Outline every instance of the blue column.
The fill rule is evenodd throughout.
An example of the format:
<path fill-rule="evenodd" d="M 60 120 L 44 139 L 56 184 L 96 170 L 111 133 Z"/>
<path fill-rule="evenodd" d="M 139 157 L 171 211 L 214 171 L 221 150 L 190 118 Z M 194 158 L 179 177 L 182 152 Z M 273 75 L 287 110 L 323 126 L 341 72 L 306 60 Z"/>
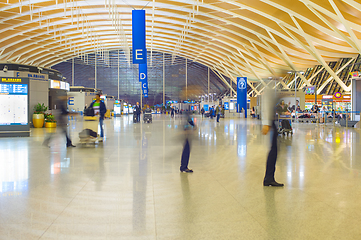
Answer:
<path fill-rule="evenodd" d="M 241 112 L 242 108 L 244 109 L 245 114 L 245 118 L 247 118 L 247 77 L 237 77 L 237 112 Z"/>

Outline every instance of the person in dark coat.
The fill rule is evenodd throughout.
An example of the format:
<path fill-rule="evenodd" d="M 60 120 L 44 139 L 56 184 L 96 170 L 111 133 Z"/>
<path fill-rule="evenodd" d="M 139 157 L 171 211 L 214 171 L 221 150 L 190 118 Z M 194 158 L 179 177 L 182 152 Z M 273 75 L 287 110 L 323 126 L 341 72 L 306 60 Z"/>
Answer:
<path fill-rule="evenodd" d="M 205 110 L 202 106 L 201 113 L 203 119 L 204 112 L 205 114 Z"/>
<path fill-rule="evenodd" d="M 138 101 L 137 104 L 136 103 L 134 114 L 136 114 L 136 116 L 137 122 L 141 122 L 140 121 L 141 107 L 140 106 Z"/>
<path fill-rule="evenodd" d="M 103 100 L 101 100 L 100 95 L 101 94 L 96 94 L 96 100 L 93 101 L 89 107 L 89 108 L 93 108 L 94 110 L 95 115 L 99 115 L 100 134 L 101 139 L 98 141 L 103 141 L 104 135 L 103 126 L 104 116 L 107 110 L 107 109 Z"/>
<path fill-rule="evenodd" d="M 174 108 L 173 107 L 171 110 L 171 116 L 173 119 L 175 112 Z"/>

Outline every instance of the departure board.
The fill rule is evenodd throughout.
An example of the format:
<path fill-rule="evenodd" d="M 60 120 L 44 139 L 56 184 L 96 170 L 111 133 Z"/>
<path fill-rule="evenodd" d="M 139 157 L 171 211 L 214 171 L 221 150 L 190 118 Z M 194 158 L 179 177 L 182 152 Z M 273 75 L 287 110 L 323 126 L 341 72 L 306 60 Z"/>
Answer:
<path fill-rule="evenodd" d="M 0 84 L 0 94 L 8 94 L 13 95 L 11 94 L 20 95 L 27 95 L 28 93 L 28 85 L 26 84 Z"/>
<path fill-rule="evenodd" d="M 0 83 L 0 125 L 28 125 L 28 85 L 17 81 L 22 80 L 22 79 L 7 79 L 3 78 L 7 83 Z M 13 80 L 15 83 L 8 83 Z"/>

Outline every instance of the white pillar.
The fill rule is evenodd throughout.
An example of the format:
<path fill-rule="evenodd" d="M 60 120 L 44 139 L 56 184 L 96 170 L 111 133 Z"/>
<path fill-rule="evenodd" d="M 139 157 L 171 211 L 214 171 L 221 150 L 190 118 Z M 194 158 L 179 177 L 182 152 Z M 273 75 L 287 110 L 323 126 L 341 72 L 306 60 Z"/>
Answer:
<path fill-rule="evenodd" d="M 120 85 L 120 64 L 119 49 L 118 51 L 118 86 L 117 84 L 118 88 L 118 92 L 117 90 L 118 95 L 117 96 L 119 101 L 120 95 L 120 89 L 119 91 Z"/>
<path fill-rule="evenodd" d="M 95 90 L 97 87 L 97 55 L 95 52 Z"/>
<path fill-rule="evenodd" d="M 74 68 L 75 64 L 75 60 L 73 57 L 72 62 L 72 86 L 74 86 L 74 78 L 75 72 L 74 74 L 75 70 Z"/>
<path fill-rule="evenodd" d="M 140 96 L 140 107 L 142 110 L 143 104 L 143 99 L 142 86 L 142 82 L 140 82 L 140 93 L 141 91 Z"/>
<path fill-rule="evenodd" d="M 166 106 L 165 103 L 165 53 L 163 53 L 163 104 L 164 108 Z"/>
<path fill-rule="evenodd" d="M 233 82 L 231 78 L 230 79 L 230 97 L 234 96 L 233 95 L 233 94 L 232 87 L 233 89 L 232 84 Z"/>
<path fill-rule="evenodd" d="M 185 67 L 186 73 L 185 72 L 186 77 L 185 75 L 186 79 L 186 99 L 184 100 L 188 100 L 188 72 L 187 57 L 186 60 L 186 64 L 185 62 L 186 65 Z"/>
<path fill-rule="evenodd" d="M 296 103 L 297 99 L 297 72 L 295 72 L 295 123 L 297 119 L 297 116 L 296 111 L 297 109 Z"/>
<path fill-rule="evenodd" d="M 210 70 L 208 66 L 208 95 L 207 93 L 208 98 L 208 102 L 209 104 L 209 100 L 210 88 Z"/>

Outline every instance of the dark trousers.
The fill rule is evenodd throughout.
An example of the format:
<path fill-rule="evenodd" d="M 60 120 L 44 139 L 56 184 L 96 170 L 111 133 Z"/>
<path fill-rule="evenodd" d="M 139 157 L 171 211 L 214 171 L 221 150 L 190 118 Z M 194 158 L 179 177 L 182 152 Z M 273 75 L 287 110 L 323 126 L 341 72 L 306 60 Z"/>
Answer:
<path fill-rule="evenodd" d="M 137 122 L 140 122 L 140 113 L 135 114 L 137 115 Z"/>
<path fill-rule="evenodd" d="M 217 114 L 217 122 L 219 122 L 220 116 L 220 114 Z"/>
<path fill-rule="evenodd" d="M 271 147 L 270 151 L 268 155 L 266 166 L 266 171 L 264 181 L 269 182 L 275 181 L 274 175 L 275 173 L 275 169 L 278 151 L 277 142 L 278 133 L 277 128 L 274 122 L 273 121 L 272 127 L 273 131 Z"/>
<path fill-rule="evenodd" d="M 174 112 L 172 112 L 171 115 L 172 119 L 174 116 Z"/>
<path fill-rule="evenodd" d="M 184 170 L 188 169 L 188 165 L 190 156 L 190 143 L 188 139 L 189 138 L 186 138 L 182 154 L 181 158 L 181 162 L 180 171 L 186 171 Z"/>

